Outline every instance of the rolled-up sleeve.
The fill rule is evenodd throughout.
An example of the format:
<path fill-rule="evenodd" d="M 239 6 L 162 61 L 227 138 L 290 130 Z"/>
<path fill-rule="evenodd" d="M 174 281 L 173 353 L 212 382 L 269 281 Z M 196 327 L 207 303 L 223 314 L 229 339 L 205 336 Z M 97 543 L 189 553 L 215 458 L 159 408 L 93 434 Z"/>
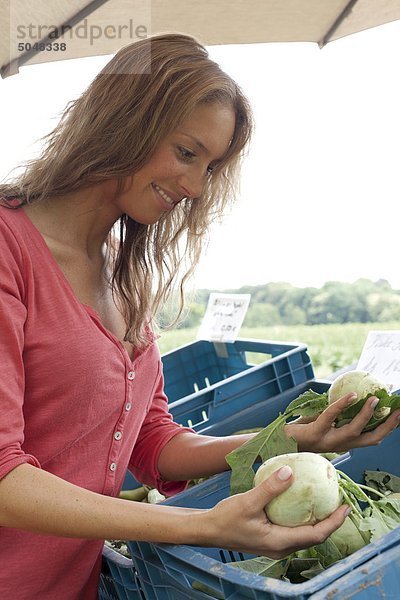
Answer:
<path fill-rule="evenodd" d="M 164 391 L 164 379 L 161 367 L 148 413 L 142 426 L 129 463 L 129 469 L 138 481 L 156 488 L 162 493 L 168 496 L 174 495 L 187 487 L 187 481 L 177 481 L 173 482 L 163 480 L 158 470 L 158 462 L 161 451 L 170 439 L 183 432 L 191 432 L 196 435 L 192 429 L 181 426 L 173 421 L 172 415 L 168 411 L 168 401 Z"/>
<path fill-rule="evenodd" d="M 25 384 L 23 359 L 24 339 L 24 325 L 27 313 L 24 303 L 23 260 L 19 246 L 12 232 L 0 218 L 0 358 L 0 480 L 19 464 L 28 463 L 40 467 L 39 461 L 34 457 L 24 452 L 22 448 L 24 437 L 24 423 L 23 408 Z"/>

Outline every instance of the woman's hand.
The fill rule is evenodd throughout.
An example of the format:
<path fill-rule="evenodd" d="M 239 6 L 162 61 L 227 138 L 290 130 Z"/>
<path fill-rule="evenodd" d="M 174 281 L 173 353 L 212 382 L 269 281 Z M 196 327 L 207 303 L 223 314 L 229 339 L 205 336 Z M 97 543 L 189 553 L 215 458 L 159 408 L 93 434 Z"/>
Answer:
<path fill-rule="evenodd" d="M 273 559 L 280 559 L 297 550 L 306 548 L 321 543 L 335 530 L 342 524 L 350 509 L 347 505 L 342 505 L 328 518 L 313 526 L 285 527 L 272 524 L 268 519 L 264 510 L 265 505 L 288 488 L 292 482 L 292 472 L 289 466 L 285 466 L 276 471 L 266 480 L 250 491 L 232 496 L 218 503 L 214 508 L 209 510 L 205 516 L 207 524 L 202 533 L 203 545 L 220 547 L 232 550 L 268 556 Z"/>
<path fill-rule="evenodd" d="M 349 406 L 354 399 L 354 394 L 350 393 L 333 403 L 315 419 L 310 422 L 300 419 L 285 426 L 286 434 L 294 438 L 298 444 L 299 451 L 326 452 L 342 452 L 353 448 L 369 446 L 378 444 L 399 425 L 400 410 L 395 411 L 388 419 L 373 431 L 361 433 L 373 414 L 374 408 L 379 400 L 375 397 L 370 397 L 357 415 L 351 422 L 339 428 L 334 427 L 335 420 L 344 409 Z"/>

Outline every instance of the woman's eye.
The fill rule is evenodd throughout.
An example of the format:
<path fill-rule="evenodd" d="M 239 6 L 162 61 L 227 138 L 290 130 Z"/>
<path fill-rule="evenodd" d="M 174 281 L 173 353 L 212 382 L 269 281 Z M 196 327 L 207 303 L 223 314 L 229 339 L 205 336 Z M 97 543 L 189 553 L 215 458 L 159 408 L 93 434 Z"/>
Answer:
<path fill-rule="evenodd" d="M 184 160 L 190 160 L 196 156 L 194 153 L 187 149 L 183 147 L 179 147 L 179 150 L 180 154 Z"/>
<path fill-rule="evenodd" d="M 184 162 L 190 162 L 194 159 L 195 159 L 197 155 L 195 153 L 188 149 L 184 147 L 180 146 L 178 146 L 179 155 Z M 209 165 L 206 170 L 207 174 L 207 177 L 211 175 L 215 169 L 216 165 Z"/>
<path fill-rule="evenodd" d="M 209 165 L 207 168 L 207 174 L 210 175 L 212 174 L 215 168 L 215 166 Z"/>

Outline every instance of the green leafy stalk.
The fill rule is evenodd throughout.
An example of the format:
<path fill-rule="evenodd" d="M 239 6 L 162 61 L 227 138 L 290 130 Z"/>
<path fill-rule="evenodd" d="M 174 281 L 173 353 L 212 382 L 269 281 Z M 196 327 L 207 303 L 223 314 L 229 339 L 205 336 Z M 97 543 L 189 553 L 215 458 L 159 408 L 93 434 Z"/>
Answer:
<path fill-rule="evenodd" d="M 370 536 L 366 531 L 361 529 L 360 526 L 364 517 L 362 512 L 358 504 L 356 499 L 353 500 L 353 496 L 349 490 L 346 490 L 345 486 L 341 486 L 342 495 L 345 502 L 347 504 L 352 508 L 351 512 L 349 515 L 350 519 L 359 532 L 366 546 L 370 541 Z"/>
<path fill-rule="evenodd" d="M 367 491 L 368 491 L 381 498 L 386 498 L 386 495 L 380 492 L 373 488 L 363 484 L 358 484 L 358 485 L 362 490 Z"/>
<path fill-rule="evenodd" d="M 352 516 L 357 515 L 357 517 L 362 518 L 362 512 L 360 508 L 357 503 L 353 501 L 352 495 L 348 493 L 345 489 L 342 488 L 342 492 L 344 503 L 349 505 L 353 511 L 350 513 Z"/>
<path fill-rule="evenodd" d="M 337 472 L 340 476 L 340 483 L 343 493 L 343 488 L 345 488 L 352 493 L 355 498 L 360 501 L 368 503 L 373 508 L 373 501 L 369 497 L 358 484 L 353 481 L 349 476 L 340 470 L 336 469 Z"/>
<path fill-rule="evenodd" d="M 400 501 L 396 500 L 388 501 L 388 498 L 376 490 L 367 486 L 356 484 L 351 478 L 341 471 L 337 470 L 341 478 L 340 482 L 343 493 L 345 497 L 347 491 L 357 499 L 368 504 L 368 508 L 363 512 L 361 521 L 356 524 L 361 534 L 364 538 L 364 532 L 368 532 L 370 539 L 367 541 L 374 541 L 400 525 Z M 365 488 L 373 493 L 382 496 L 381 500 L 376 501 L 371 499 L 364 491 Z"/>

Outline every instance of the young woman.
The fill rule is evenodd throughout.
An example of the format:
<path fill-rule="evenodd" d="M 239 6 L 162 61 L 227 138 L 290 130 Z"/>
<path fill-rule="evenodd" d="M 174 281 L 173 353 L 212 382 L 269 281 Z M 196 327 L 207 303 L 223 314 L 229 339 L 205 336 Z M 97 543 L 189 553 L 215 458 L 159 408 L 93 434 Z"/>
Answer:
<path fill-rule="evenodd" d="M 171 34 L 153 37 L 123 48 L 100 73 L 80 98 L 70 104 L 56 129 L 49 135 L 44 151 L 15 180 L 0 186 L 0 371 L 0 589 L 2 596 L 28 600 L 95 600 L 103 538 L 143 540 L 226 547 L 280 558 L 293 550 L 320 542 L 344 521 L 345 506 L 317 526 L 288 529 L 269 524 L 262 507 L 291 484 L 291 470 L 286 466 L 249 493 L 229 498 L 207 511 L 134 503 L 117 499 L 127 467 L 138 479 L 170 495 L 183 489 L 187 479 L 218 473 L 228 468 L 224 456 L 250 436 L 206 437 L 174 424 L 167 408 L 160 357 L 152 330 L 153 317 L 177 281 L 180 289 L 196 265 L 210 222 L 221 214 L 234 194 L 240 159 L 251 135 L 251 111 L 241 89 L 209 58 L 205 49 L 192 37 Z M 398 424 L 396 414 L 372 433 L 360 434 L 374 407 L 369 403 L 351 424 L 336 431 L 331 423 L 350 399 L 348 394 L 310 423 L 288 425 L 287 433 L 297 439 L 301 450 L 326 451 L 378 443 Z"/>

